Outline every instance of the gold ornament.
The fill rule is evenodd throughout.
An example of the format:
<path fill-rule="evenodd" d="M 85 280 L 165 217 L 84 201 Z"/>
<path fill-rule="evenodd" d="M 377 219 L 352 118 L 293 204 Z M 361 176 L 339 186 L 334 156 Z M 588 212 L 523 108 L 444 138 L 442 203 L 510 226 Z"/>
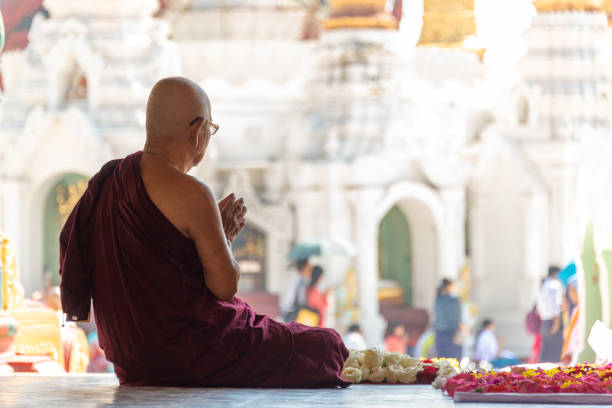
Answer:
<path fill-rule="evenodd" d="M 20 310 L 24 308 L 24 292 L 19 279 L 15 253 L 14 247 L 9 239 L 0 231 L 0 266 L 2 281 L 2 310 Z"/>
<path fill-rule="evenodd" d="M 81 180 L 75 184 L 71 184 L 67 186 L 61 184 L 56 187 L 56 201 L 58 205 L 58 224 L 63 227 L 67 219 L 77 203 L 87 188 L 87 181 Z"/>
<path fill-rule="evenodd" d="M 533 3 L 538 12 L 547 13 L 547 12 L 568 11 L 575 11 L 598 12 L 603 11 L 604 0 L 535 0 Z"/>
<path fill-rule="evenodd" d="M 330 9 L 330 17 L 323 22 L 323 27 L 327 30 L 355 28 L 358 29 L 370 28 L 375 29 L 389 29 L 393 30 L 398 28 L 398 21 L 396 17 L 389 13 L 386 9 L 386 0 L 331 0 Z"/>
<path fill-rule="evenodd" d="M 44 308 L 28 309 L 9 311 L 10 316 L 14 318 L 18 323 L 19 329 L 14 341 L 15 350 L 17 354 L 30 355 L 49 355 L 59 364 L 64 368 L 64 358 L 58 313 L 50 309 Z"/>
<path fill-rule="evenodd" d="M 603 9 L 606 13 L 608 18 L 608 23 L 611 28 L 612 26 L 612 0 L 604 0 L 603 3 Z"/>
<path fill-rule="evenodd" d="M 61 312 L 46 307 L 34 308 L 26 308 L 24 302 L 24 292 L 19 278 L 14 247 L 11 241 L 0 231 L 0 260 L 2 300 L 2 309 L 11 317 L 17 321 L 18 331 L 14 339 L 14 349 L 17 354 L 26 355 L 50 355 L 60 366 L 64 367 L 64 353 L 60 326 Z M 77 328 L 70 357 L 69 372 L 86 372 L 89 361 L 89 351 L 86 337 L 82 330 Z M 72 193 L 77 194 L 78 189 Z M 74 200 L 69 198 L 66 202 Z"/>
<path fill-rule="evenodd" d="M 420 46 L 429 46 L 445 48 L 457 48 L 472 52 L 474 52 L 482 58 L 485 50 L 466 47 L 464 43 L 467 38 L 476 34 L 476 22 L 474 10 L 474 0 L 424 0 L 424 6 L 423 25 L 421 31 L 421 35 L 418 44 Z"/>

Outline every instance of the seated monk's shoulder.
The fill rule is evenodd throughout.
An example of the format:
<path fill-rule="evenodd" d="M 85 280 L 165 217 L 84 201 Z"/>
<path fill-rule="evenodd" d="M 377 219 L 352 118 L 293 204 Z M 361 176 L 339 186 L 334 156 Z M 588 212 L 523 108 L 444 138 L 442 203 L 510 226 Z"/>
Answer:
<path fill-rule="evenodd" d="M 140 166 L 142 178 L 147 192 L 152 201 L 173 225 L 184 235 L 191 239 L 194 228 L 194 222 L 213 222 L 216 214 L 217 206 L 211 189 L 203 182 L 192 176 L 185 174 L 165 163 L 155 162 L 156 158 L 149 158 L 143 155 Z"/>

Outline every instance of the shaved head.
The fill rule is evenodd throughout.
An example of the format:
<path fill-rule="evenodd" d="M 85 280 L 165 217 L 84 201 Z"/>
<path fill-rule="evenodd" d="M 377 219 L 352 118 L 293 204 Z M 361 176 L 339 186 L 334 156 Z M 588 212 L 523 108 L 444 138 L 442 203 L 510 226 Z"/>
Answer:
<path fill-rule="evenodd" d="M 170 77 L 158 81 L 154 86 L 148 98 L 146 116 L 146 125 L 147 141 L 154 141 L 158 142 L 167 141 L 177 138 L 186 132 L 189 123 L 198 117 L 210 120 L 211 116 L 210 102 L 204 90 L 196 83 L 186 78 L 180 77 Z"/>
<path fill-rule="evenodd" d="M 163 79 L 156 83 L 150 93 L 147 104 L 146 117 L 146 142 L 142 152 L 163 159 L 181 171 L 186 172 L 201 162 L 213 132 L 211 130 L 212 122 L 210 101 L 203 89 L 196 83 L 186 78 L 178 77 L 171 77 Z"/>

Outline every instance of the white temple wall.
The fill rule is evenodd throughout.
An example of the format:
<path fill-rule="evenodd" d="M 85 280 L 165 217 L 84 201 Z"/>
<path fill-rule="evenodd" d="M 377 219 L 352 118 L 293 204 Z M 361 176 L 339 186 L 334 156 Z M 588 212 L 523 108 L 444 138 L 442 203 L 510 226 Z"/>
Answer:
<path fill-rule="evenodd" d="M 536 165 L 546 185 L 549 196 L 549 248 L 548 263 L 563 267 L 578 256 L 578 241 L 585 231 L 580 231 L 578 224 L 579 217 L 578 194 L 577 196 L 580 162 L 583 158 L 580 144 L 573 140 L 553 140 L 528 144 L 525 148 L 525 152 Z"/>
<path fill-rule="evenodd" d="M 288 198 L 295 210 L 295 242 L 306 241 L 318 238 L 330 238 L 340 242 L 352 242 L 351 236 L 353 219 L 346 188 L 343 184 L 346 167 L 341 163 L 305 164 L 288 163 L 286 169 L 288 174 L 291 174 L 291 191 Z M 333 287 L 344 283 L 345 275 L 351 265 L 352 261 L 349 257 L 339 256 L 316 260 L 326 268 L 323 285 Z"/>
<path fill-rule="evenodd" d="M 547 192 L 518 152 L 507 145 L 494 143 L 485 154 L 470 194 L 470 223 L 471 257 L 473 273 L 473 300 L 481 312 L 477 319 L 492 318 L 497 324 L 499 335 L 506 338 L 508 348 L 522 355 L 528 355 L 533 339 L 524 334 L 524 317 L 534 304 L 540 280 L 544 276 L 548 262 L 548 223 L 549 217 Z"/>
<path fill-rule="evenodd" d="M 1 182 L 4 206 L 1 223 L 4 229 L 15 242 L 17 253 L 18 265 L 24 286 L 28 295 L 43 286 L 43 215 L 46 198 L 52 186 L 65 175 L 75 173 L 89 177 L 96 173 L 104 162 L 111 159 L 110 147 L 102 142 L 94 131 L 86 116 L 78 110 L 72 109 L 58 113 L 48 112 L 41 110 L 34 110 L 28 120 L 24 133 L 20 135 L 17 143 L 4 147 L 8 157 L 3 164 L 5 173 L 11 176 Z"/>
<path fill-rule="evenodd" d="M 299 93 L 298 89 L 286 86 L 281 86 L 267 80 L 261 79 L 253 80 L 246 84 L 236 85 L 218 77 L 214 77 L 200 83 L 208 94 L 212 105 L 212 118 L 214 122 L 220 125 L 219 133 L 212 138 L 216 156 L 219 165 L 224 167 L 233 166 L 239 167 L 249 163 L 273 160 L 280 160 L 283 156 L 288 137 L 289 125 L 288 117 L 293 113 L 294 101 Z"/>
<path fill-rule="evenodd" d="M 228 81 L 238 84 L 243 84 L 253 78 L 262 78 L 279 83 L 286 83 L 296 78 L 305 77 L 313 66 L 313 50 L 315 43 L 307 42 L 275 40 L 254 41 L 250 39 L 229 41 L 225 40 L 193 41 L 178 41 L 177 45 L 181 60 L 182 69 L 181 73 L 197 82 L 204 82 L 212 78 L 223 78 Z"/>

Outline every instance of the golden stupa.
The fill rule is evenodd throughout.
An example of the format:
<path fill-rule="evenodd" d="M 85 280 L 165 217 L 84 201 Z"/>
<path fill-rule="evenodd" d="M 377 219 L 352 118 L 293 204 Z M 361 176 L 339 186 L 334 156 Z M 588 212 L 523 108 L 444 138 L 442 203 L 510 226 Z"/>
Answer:
<path fill-rule="evenodd" d="M 424 5 L 423 24 L 418 46 L 430 46 L 446 48 L 458 48 L 474 52 L 482 58 L 484 54 L 485 50 L 481 48 L 475 48 L 467 47 L 465 42 L 468 37 L 473 37 L 476 33 L 476 21 L 474 7 L 475 0 L 424 0 Z"/>
<path fill-rule="evenodd" d="M 331 0 L 329 17 L 323 23 L 323 27 L 328 30 L 358 28 L 387 29 L 394 30 L 398 28 L 399 23 L 398 19 L 386 10 L 387 0 Z"/>
<path fill-rule="evenodd" d="M 611 28 L 612 26 L 612 0 L 604 0 L 603 5 L 603 10 L 607 13 L 608 19 L 608 23 Z"/>
<path fill-rule="evenodd" d="M 604 0 L 535 0 L 533 3 L 538 12 L 572 11 L 583 11 L 598 12 L 603 11 Z M 606 3 L 610 3 L 610 1 L 606 1 Z"/>

